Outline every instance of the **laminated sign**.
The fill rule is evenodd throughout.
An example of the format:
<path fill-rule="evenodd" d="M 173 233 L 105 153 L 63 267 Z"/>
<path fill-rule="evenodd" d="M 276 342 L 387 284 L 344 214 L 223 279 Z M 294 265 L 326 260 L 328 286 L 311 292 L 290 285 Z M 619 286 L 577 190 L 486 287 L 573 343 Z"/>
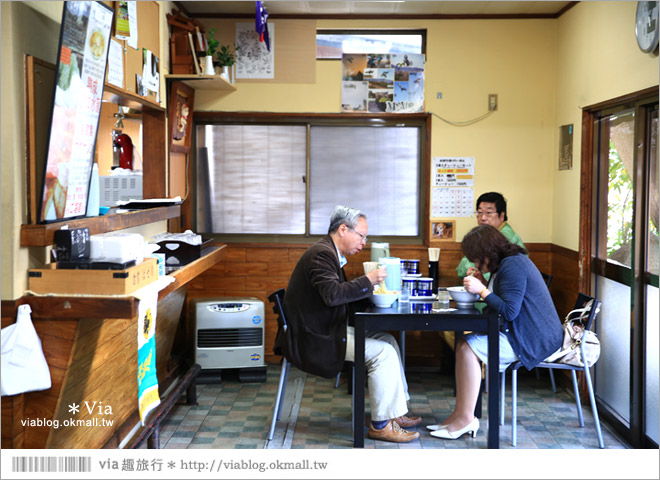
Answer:
<path fill-rule="evenodd" d="M 137 335 L 138 343 L 138 368 L 137 373 L 139 414 L 143 427 L 145 424 L 145 420 L 149 413 L 160 404 L 156 366 L 156 344 L 155 339 L 158 291 L 149 294 L 140 299 L 138 310 L 138 330 Z"/>

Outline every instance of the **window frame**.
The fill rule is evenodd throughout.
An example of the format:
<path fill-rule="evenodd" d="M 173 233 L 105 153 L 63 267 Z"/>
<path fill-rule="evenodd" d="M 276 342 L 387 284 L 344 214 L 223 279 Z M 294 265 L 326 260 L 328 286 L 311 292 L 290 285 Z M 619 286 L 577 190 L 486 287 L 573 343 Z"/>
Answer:
<path fill-rule="evenodd" d="M 419 211 L 419 234 L 415 236 L 379 236 L 369 235 L 370 241 L 383 242 L 405 245 L 428 245 L 429 195 L 428 185 L 431 165 L 431 115 L 427 113 L 411 114 L 306 114 L 208 111 L 206 112 L 195 112 L 194 121 L 193 150 L 194 154 L 193 165 L 192 191 L 197 191 L 197 127 L 210 124 L 223 125 L 240 124 L 251 125 L 271 125 L 276 124 L 307 125 L 308 135 L 311 125 L 353 126 L 378 126 L 383 125 L 392 126 L 406 124 L 420 128 L 420 146 Z M 309 230 L 309 183 L 307 183 L 305 212 L 306 220 L 306 231 L 305 235 L 283 234 L 230 234 L 202 232 L 204 236 L 225 243 L 312 243 L 323 237 L 323 235 L 310 235 Z M 197 226 L 197 196 L 192 194 L 191 199 L 192 225 Z M 306 176 L 309 179 L 309 137 L 308 136 Z"/>
<path fill-rule="evenodd" d="M 427 29 L 317 29 L 316 35 L 322 34 L 355 35 L 363 34 L 382 35 L 412 35 L 419 34 L 422 38 L 421 49 L 420 53 L 426 55 L 427 35 Z M 341 56 L 336 58 L 320 57 L 316 57 L 316 61 L 341 61 Z M 343 52 L 346 53 L 362 53 L 360 52 Z M 373 53 L 371 52 L 363 52 L 366 53 Z"/>

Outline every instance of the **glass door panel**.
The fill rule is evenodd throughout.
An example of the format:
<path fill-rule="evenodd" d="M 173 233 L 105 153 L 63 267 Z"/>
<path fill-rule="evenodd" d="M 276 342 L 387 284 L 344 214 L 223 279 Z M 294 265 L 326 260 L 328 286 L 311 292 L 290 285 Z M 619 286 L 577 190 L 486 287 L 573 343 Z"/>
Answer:
<path fill-rule="evenodd" d="M 602 276 L 597 276 L 597 296 L 603 303 L 598 319 L 597 334 L 603 346 L 601 356 L 596 364 L 597 397 L 626 422 L 630 422 L 630 346 L 631 342 L 630 329 L 630 287 Z"/>
<path fill-rule="evenodd" d="M 632 176 L 633 168 L 634 138 L 634 114 L 632 111 L 610 117 L 608 129 L 609 135 L 609 147 L 607 225 L 607 261 L 631 267 L 631 259 L 634 193 Z"/>
<path fill-rule="evenodd" d="M 659 307 L 659 296 L 657 287 L 647 286 L 646 291 L 646 321 L 647 326 L 646 333 L 645 358 L 645 409 L 646 413 L 645 420 L 645 432 L 654 442 L 659 443 L 659 427 L 660 423 L 659 414 L 659 383 L 660 375 L 658 367 L 659 363 L 659 353 L 658 346 L 660 334 L 658 326 L 660 316 Z"/>

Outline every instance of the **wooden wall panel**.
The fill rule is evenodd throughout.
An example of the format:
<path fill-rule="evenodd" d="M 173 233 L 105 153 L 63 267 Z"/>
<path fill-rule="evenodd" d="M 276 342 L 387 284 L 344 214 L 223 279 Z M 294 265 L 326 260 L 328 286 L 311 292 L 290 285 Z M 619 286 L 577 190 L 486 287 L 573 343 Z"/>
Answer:
<path fill-rule="evenodd" d="M 256 297 L 264 302 L 266 314 L 266 332 L 265 349 L 267 362 L 271 363 L 279 361 L 279 357 L 274 356 L 272 348 L 277 330 L 276 318 L 267 299 L 267 295 L 280 288 L 286 288 L 290 276 L 297 262 L 309 245 L 295 244 L 228 244 L 222 261 L 190 284 L 187 298 L 243 297 Z M 445 345 L 440 335 L 432 332 L 408 332 L 406 336 L 406 352 L 407 360 L 410 364 L 439 365 L 444 354 Z M 460 285 L 455 269 L 462 256 L 459 242 L 443 244 L 440 255 L 440 286 Z M 428 274 L 428 250 L 426 246 L 408 245 L 391 245 L 390 255 L 405 259 L 414 258 L 420 259 L 421 274 Z M 530 251 L 530 257 L 542 272 L 552 273 L 550 244 L 527 244 Z M 363 251 L 349 258 L 345 270 L 347 277 L 351 279 L 363 275 L 362 262 L 370 260 L 371 249 L 367 246 Z M 188 307 L 189 316 L 192 322 L 192 313 Z"/>
<path fill-rule="evenodd" d="M 579 288 L 579 279 L 578 252 L 573 251 L 565 248 L 553 245 L 551 253 L 552 270 L 553 278 L 550 289 L 558 312 L 562 320 L 568 312 L 573 309 Z"/>

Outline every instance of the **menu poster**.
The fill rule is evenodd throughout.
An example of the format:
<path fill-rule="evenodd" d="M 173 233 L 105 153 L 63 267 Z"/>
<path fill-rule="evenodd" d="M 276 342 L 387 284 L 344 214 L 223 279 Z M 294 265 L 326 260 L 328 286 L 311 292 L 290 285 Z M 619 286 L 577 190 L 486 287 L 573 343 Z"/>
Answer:
<path fill-rule="evenodd" d="M 59 43 L 53 106 L 39 217 L 41 223 L 85 216 L 98 127 L 111 29 L 114 11 L 104 3 L 93 1 L 65 1 L 64 5 Z"/>

